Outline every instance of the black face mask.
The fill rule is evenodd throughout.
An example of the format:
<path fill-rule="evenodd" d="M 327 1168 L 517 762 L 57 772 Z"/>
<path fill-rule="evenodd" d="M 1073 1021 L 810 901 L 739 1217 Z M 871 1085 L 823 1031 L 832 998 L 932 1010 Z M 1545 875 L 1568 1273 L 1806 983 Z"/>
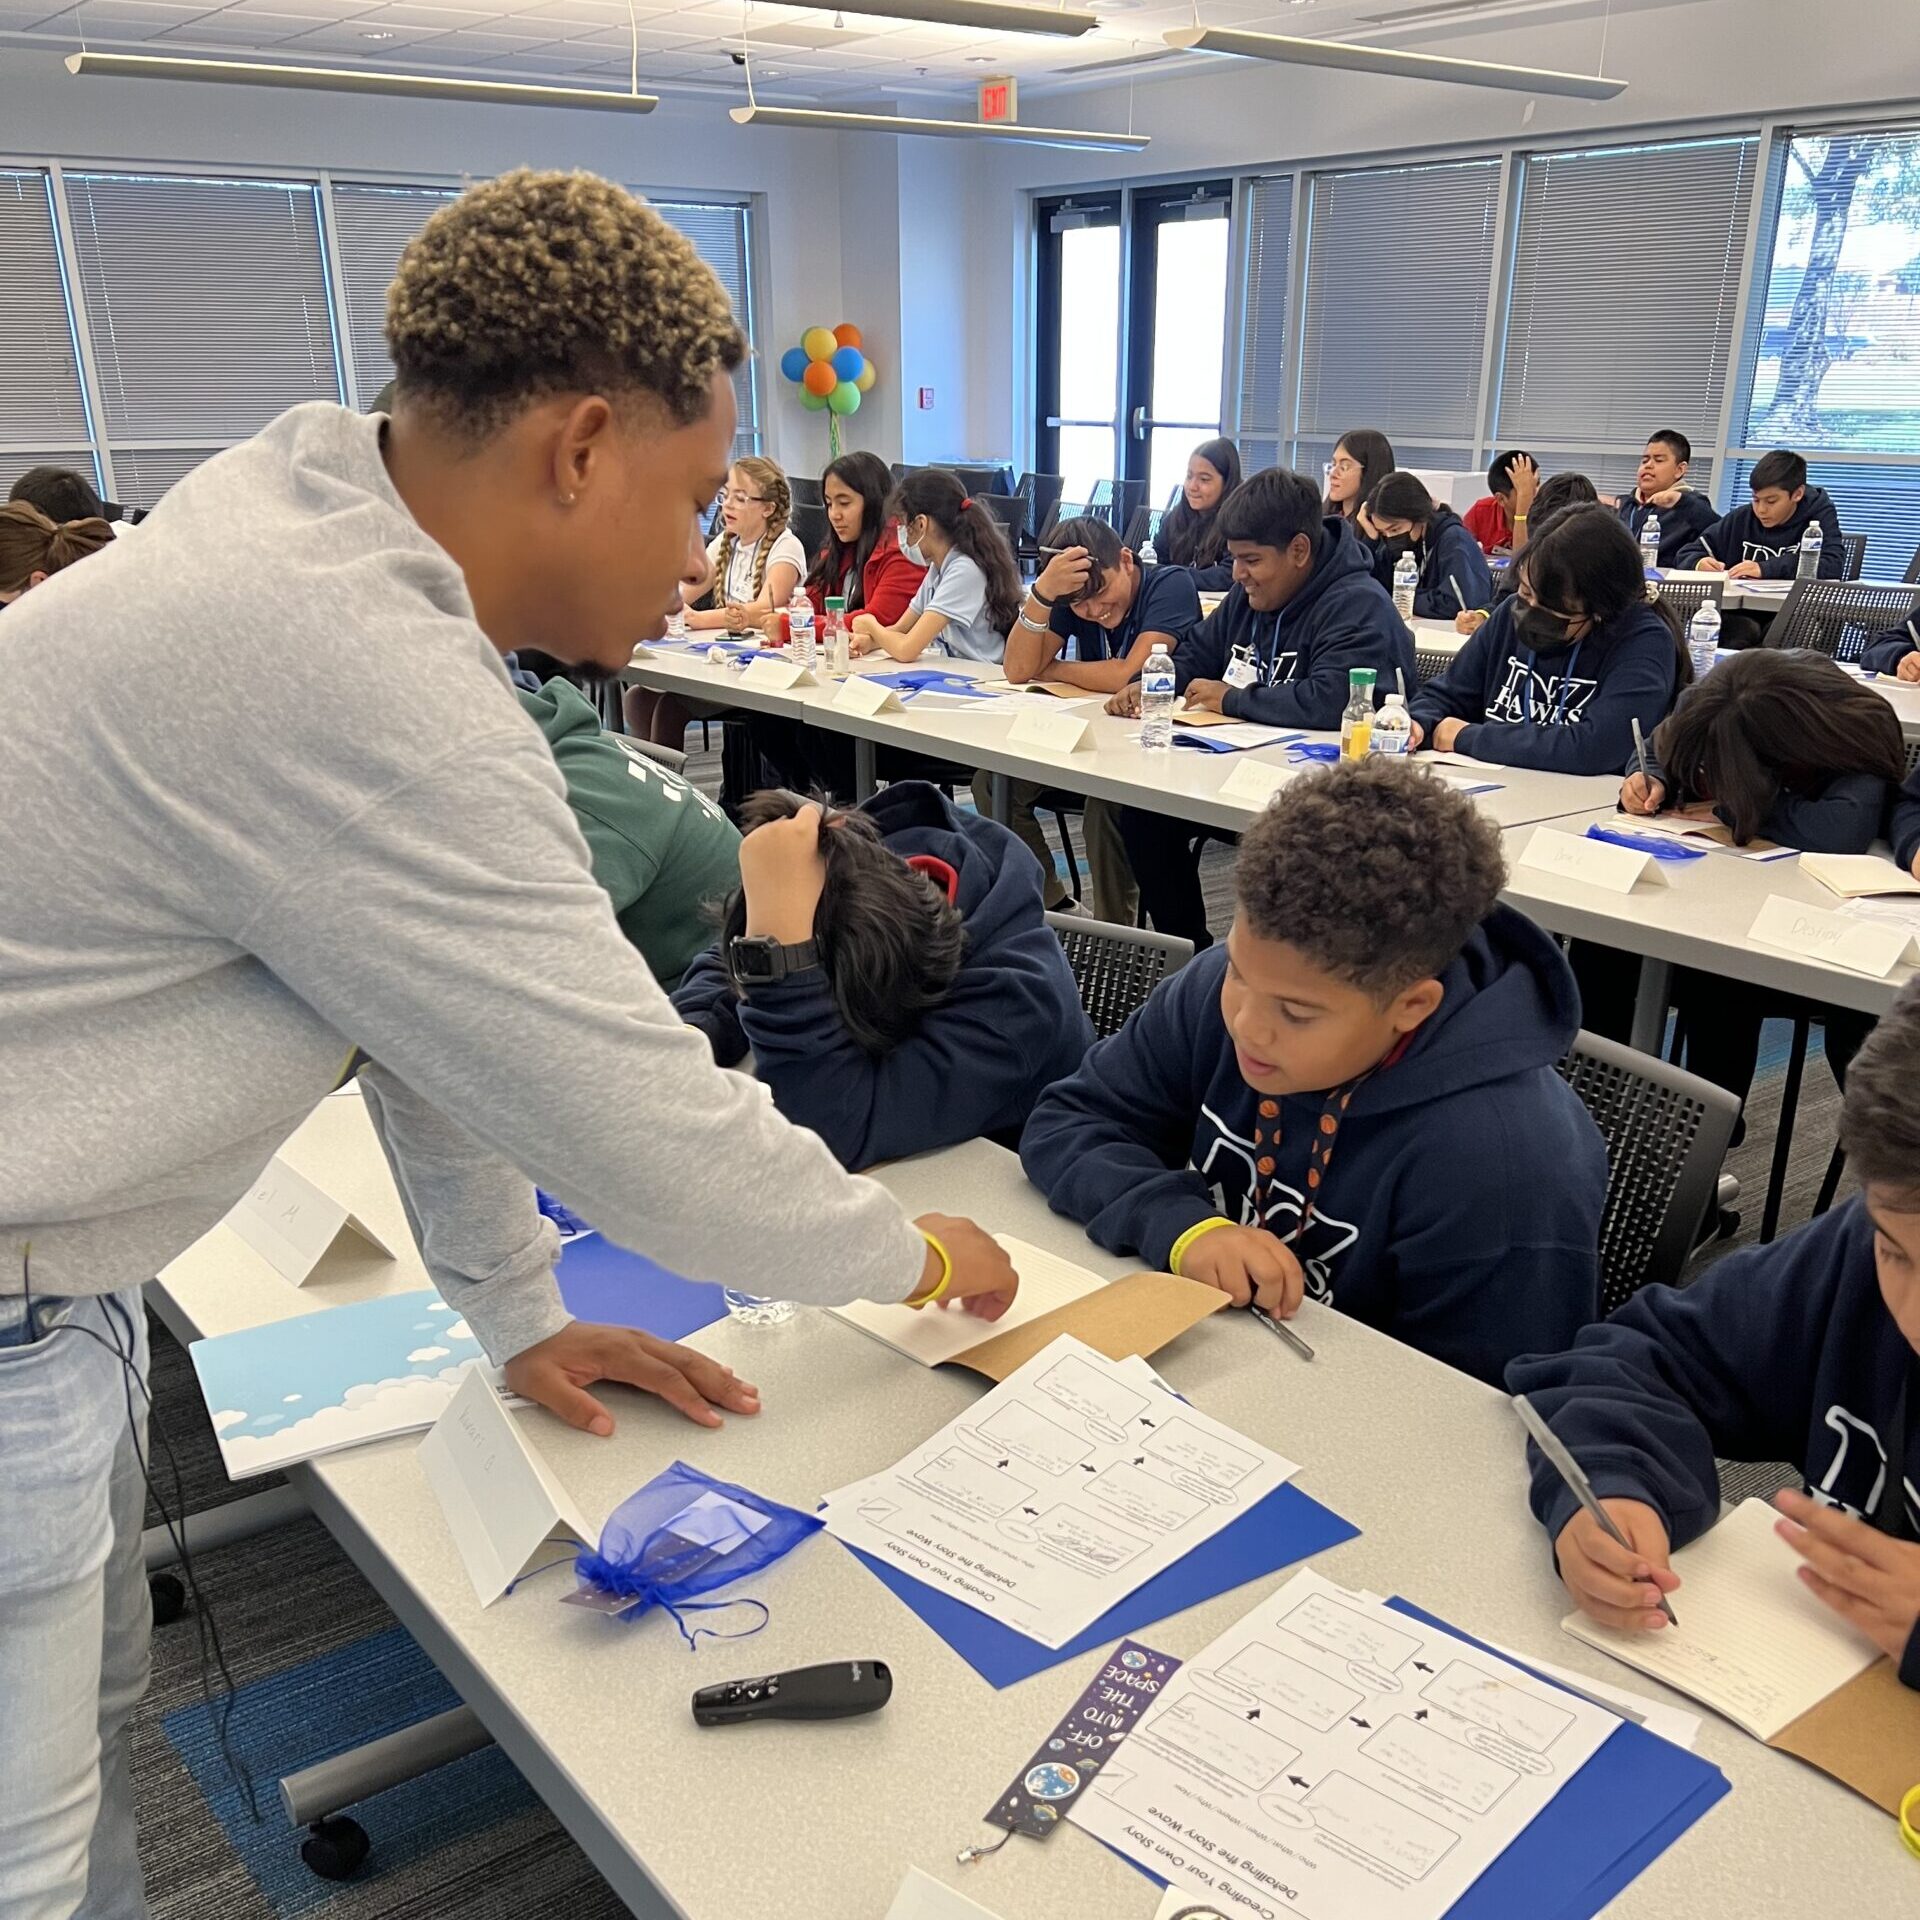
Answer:
<path fill-rule="evenodd" d="M 1570 628 L 1574 622 L 1568 617 L 1522 601 L 1515 614 L 1516 631 L 1527 646 L 1536 652 L 1563 651 L 1574 643 Z"/>
<path fill-rule="evenodd" d="M 1418 543 L 1410 536 L 1393 536 L 1385 539 L 1382 543 L 1382 551 L 1386 557 L 1396 560 L 1403 555 L 1418 552 Z"/>

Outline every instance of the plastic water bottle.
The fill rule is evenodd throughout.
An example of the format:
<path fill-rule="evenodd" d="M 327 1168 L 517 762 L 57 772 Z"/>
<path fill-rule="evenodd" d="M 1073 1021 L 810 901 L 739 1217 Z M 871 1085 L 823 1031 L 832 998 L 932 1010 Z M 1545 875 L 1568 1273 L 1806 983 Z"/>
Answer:
<path fill-rule="evenodd" d="M 1403 552 L 1396 563 L 1393 574 L 1393 599 L 1396 610 L 1403 622 L 1411 627 L 1415 618 L 1414 605 L 1419 575 L 1419 566 L 1411 552 Z"/>
<path fill-rule="evenodd" d="M 668 615 L 666 630 L 666 638 L 673 641 L 683 641 L 687 634 L 685 609 L 684 604 L 680 604 Z"/>
<path fill-rule="evenodd" d="M 792 1319 L 797 1311 L 796 1303 L 757 1296 L 736 1289 L 724 1288 L 723 1297 L 729 1317 L 743 1324 L 754 1326 L 774 1326 L 784 1324 Z"/>
<path fill-rule="evenodd" d="M 831 677 L 845 679 L 850 671 L 850 633 L 844 596 L 829 596 L 825 602 L 826 620 L 822 643 Z"/>
<path fill-rule="evenodd" d="M 1138 560 L 1142 566 L 1152 566 L 1158 564 L 1157 551 L 1150 534 L 1142 543 L 1137 555 Z"/>
<path fill-rule="evenodd" d="M 1661 525 L 1657 513 L 1649 513 L 1642 524 L 1639 535 L 1639 544 L 1644 571 L 1657 573 L 1659 569 L 1659 553 L 1661 542 Z"/>
<path fill-rule="evenodd" d="M 815 664 L 817 655 L 815 616 L 811 601 L 803 587 L 796 587 L 787 611 L 792 661 L 798 666 L 810 670 Z"/>
<path fill-rule="evenodd" d="M 1714 668 L 1721 627 L 1720 611 L 1712 600 L 1703 602 L 1692 618 L 1688 631 L 1688 651 L 1696 682 L 1704 677 Z"/>
<path fill-rule="evenodd" d="M 1810 521 L 1803 533 L 1799 547 L 1795 575 L 1798 580 L 1818 579 L 1819 575 L 1824 543 L 1823 533 L 1819 521 Z"/>
<path fill-rule="evenodd" d="M 1169 750 L 1172 743 L 1173 716 L 1176 702 L 1176 682 L 1173 658 L 1164 645 L 1156 644 L 1148 658 L 1141 676 L 1141 746 L 1148 750 Z"/>
<path fill-rule="evenodd" d="M 1369 753 L 1374 716 L 1374 693 L 1377 670 L 1364 668 L 1350 669 L 1350 697 L 1341 722 L 1340 756 L 1344 760 L 1363 759 Z"/>
<path fill-rule="evenodd" d="M 1410 746 L 1411 720 L 1404 693 L 1397 691 L 1388 691 L 1379 712 L 1371 717 L 1370 752 L 1394 756 L 1406 756 Z"/>

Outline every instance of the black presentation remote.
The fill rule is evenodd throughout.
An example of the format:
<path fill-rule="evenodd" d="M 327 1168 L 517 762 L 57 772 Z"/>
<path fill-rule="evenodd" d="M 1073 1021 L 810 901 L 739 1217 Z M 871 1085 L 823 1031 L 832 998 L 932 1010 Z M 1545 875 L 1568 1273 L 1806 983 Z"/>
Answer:
<path fill-rule="evenodd" d="M 892 1692 L 891 1672 L 883 1662 L 858 1660 L 824 1664 L 766 1676 L 718 1684 L 697 1690 L 691 1701 L 696 1724 L 710 1728 L 763 1719 L 822 1720 L 853 1717 L 874 1711 L 887 1704 Z"/>

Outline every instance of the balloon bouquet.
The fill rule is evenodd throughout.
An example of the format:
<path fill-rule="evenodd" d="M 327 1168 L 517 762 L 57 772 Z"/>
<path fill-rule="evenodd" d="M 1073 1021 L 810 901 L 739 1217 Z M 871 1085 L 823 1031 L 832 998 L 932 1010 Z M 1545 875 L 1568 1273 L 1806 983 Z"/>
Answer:
<path fill-rule="evenodd" d="M 779 364 L 784 377 L 799 387 L 801 405 L 810 412 L 828 411 L 831 457 L 837 459 L 842 453 L 840 419 L 858 411 L 862 396 L 873 387 L 878 374 L 872 360 L 864 353 L 860 329 L 848 322 L 831 329 L 819 325 L 805 331 L 799 345 L 785 351 Z"/>

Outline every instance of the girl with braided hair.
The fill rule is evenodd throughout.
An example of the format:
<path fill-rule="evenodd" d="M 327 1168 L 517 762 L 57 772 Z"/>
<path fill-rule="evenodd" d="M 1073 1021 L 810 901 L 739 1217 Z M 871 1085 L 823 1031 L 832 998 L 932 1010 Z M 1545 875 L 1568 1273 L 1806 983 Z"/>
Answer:
<path fill-rule="evenodd" d="M 787 478 L 775 461 L 750 455 L 734 461 L 722 499 L 722 530 L 708 546 L 711 604 L 686 616 L 689 629 L 724 629 L 733 633 L 766 628 L 770 614 L 787 606 L 807 566 L 805 549 L 790 528 L 792 497 Z"/>

